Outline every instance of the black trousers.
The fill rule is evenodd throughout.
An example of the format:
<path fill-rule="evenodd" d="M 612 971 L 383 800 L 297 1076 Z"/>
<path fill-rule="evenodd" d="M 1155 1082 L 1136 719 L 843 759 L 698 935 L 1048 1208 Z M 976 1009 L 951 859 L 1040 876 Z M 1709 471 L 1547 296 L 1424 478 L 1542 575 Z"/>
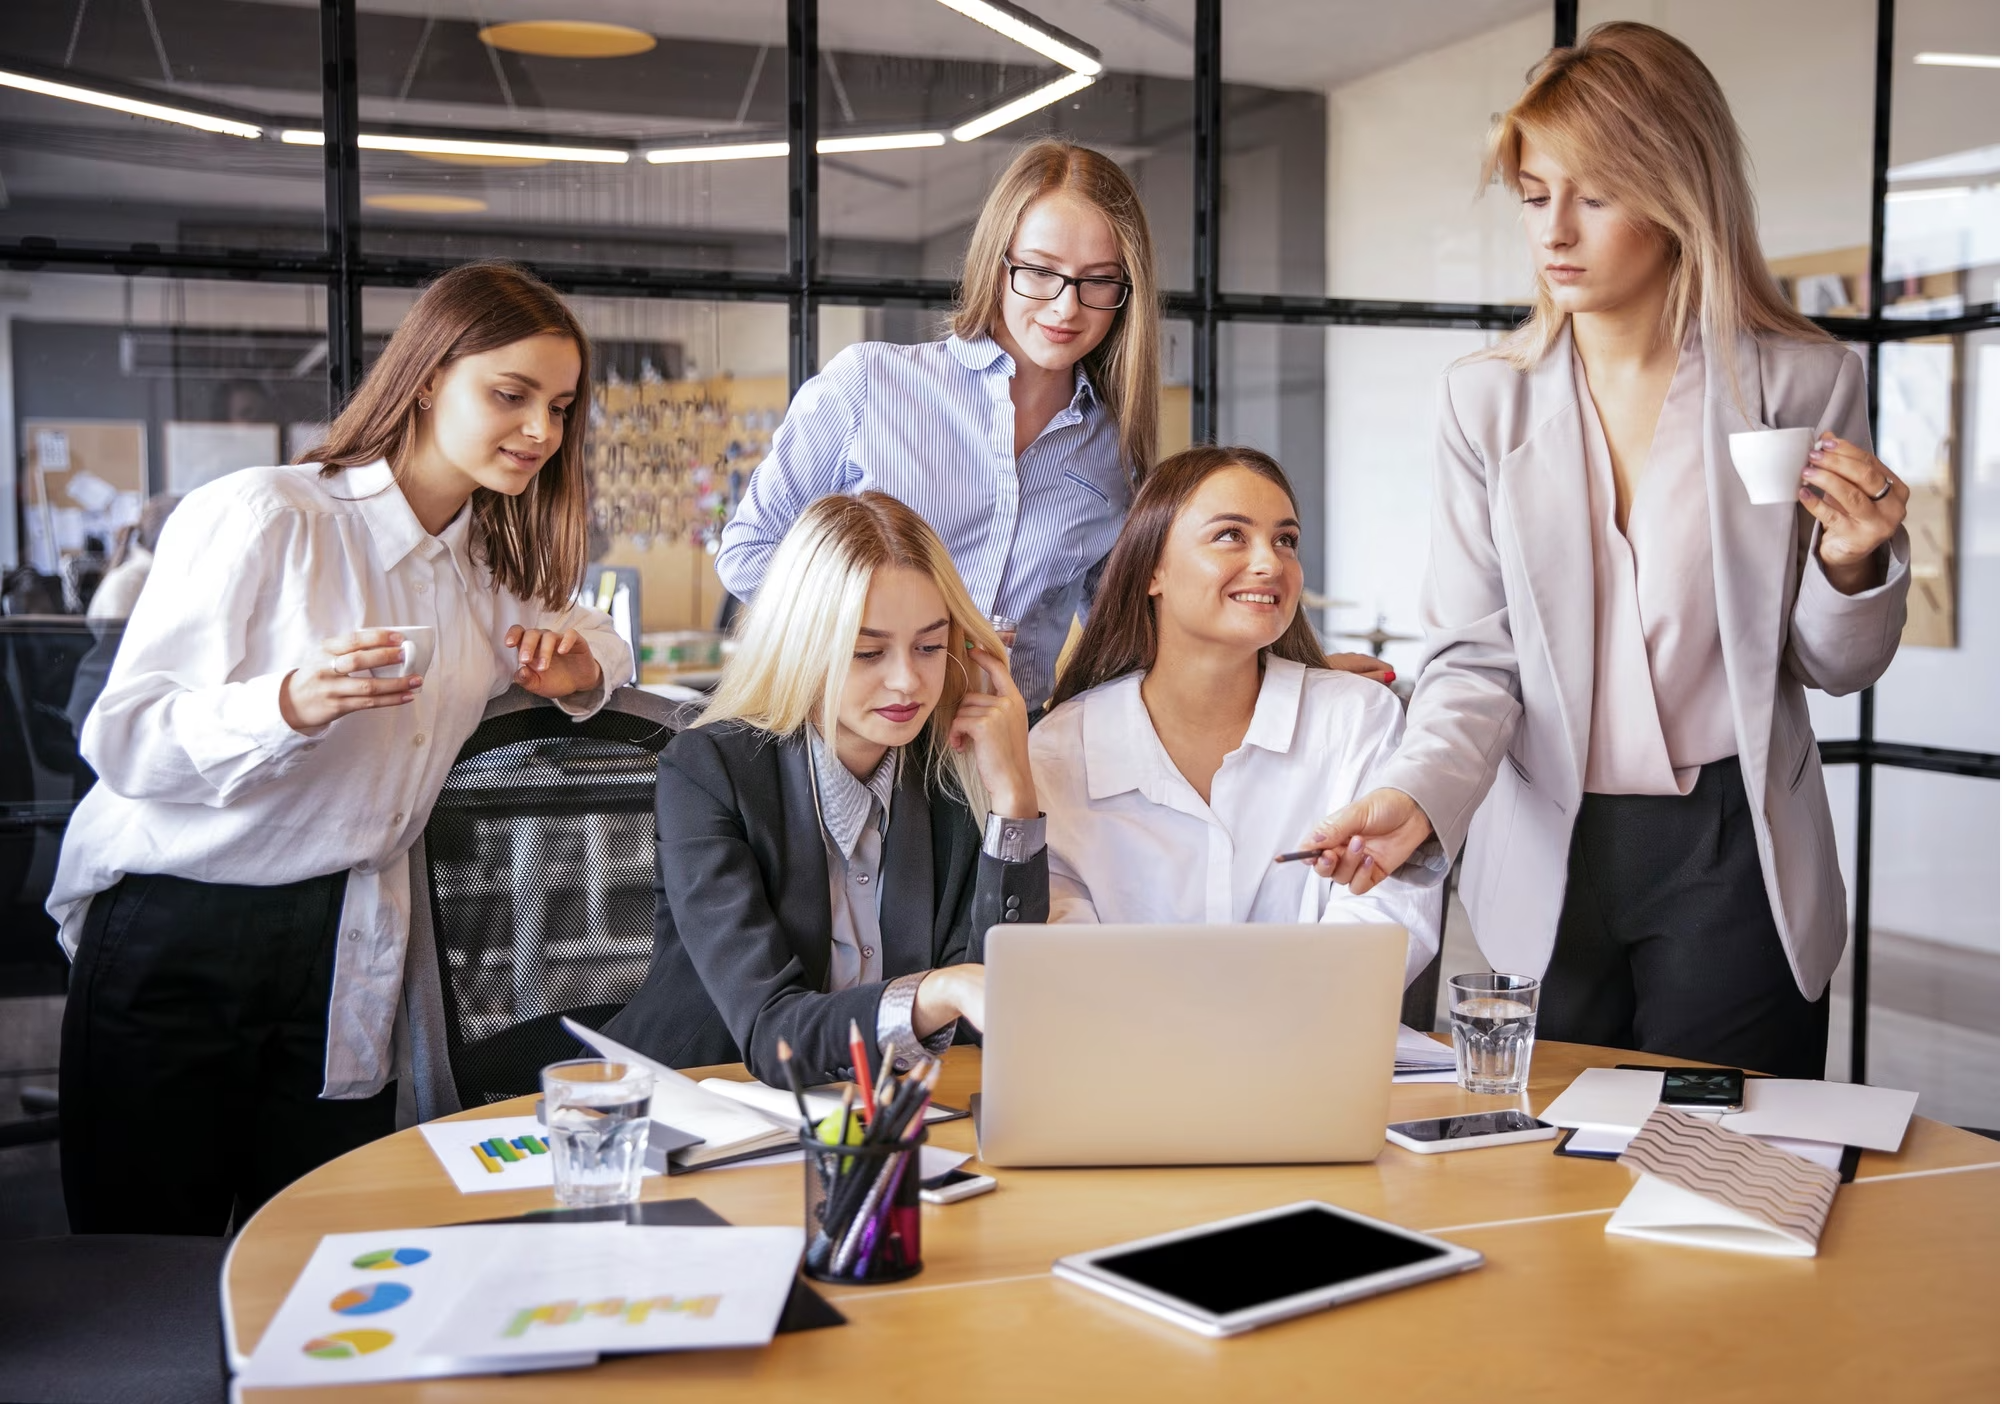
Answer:
<path fill-rule="evenodd" d="M 212 884 L 172 877 L 133 875 L 94 899 L 80 940 L 63 1021 L 60 1083 L 61 1161 L 69 1221 L 76 1233 L 222 1234 L 290 1182 L 322 1163 L 394 1130 L 395 1087 L 363 1100 L 322 1100 L 329 1006 L 344 874 L 273 887 Z"/>
<path fill-rule="evenodd" d="M 1819 1079 L 1824 1075 L 1828 1020 L 1827 995 L 1810 1002 L 1799 993 L 1770 910 L 1739 762 L 1732 758 L 1705 765 L 1689 796 L 1585 795 L 1573 830 L 1566 896 L 1538 1013 L 1538 1033 L 1551 1039 L 1626 1048 L 1793 1077 Z"/>

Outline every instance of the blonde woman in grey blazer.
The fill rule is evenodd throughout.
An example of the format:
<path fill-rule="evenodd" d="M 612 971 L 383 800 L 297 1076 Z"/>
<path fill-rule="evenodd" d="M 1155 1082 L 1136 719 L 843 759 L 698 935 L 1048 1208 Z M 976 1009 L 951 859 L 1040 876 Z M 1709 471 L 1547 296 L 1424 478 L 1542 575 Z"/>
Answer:
<path fill-rule="evenodd" d="M 1539 284 L 1532 318 L 1492 352 L 1452 367 L 1442 393 L 1431 556 L 1424 598 L 1429 642 L 1400 748 L 1373 792 L 1316 827 L 1320 870 L 1364 892 L 1428 841 L 1467 851 L 1461 889 L 1480 946 L 1497 969 L 1543 977 L 1542 1034 L 1819 1078 L 1828 1035 L 1826 988 L 1846 938 L 1847 906 L 1804 688 L 1844 694 L 1870 685 L 1894 657 L 1910 581 L 1904 485 L 1870 453 L 1861 362 L 1785 303 L 1763 266 L 1737 132 L 1715 80 L 1690 50 L 1657 29 L 1619 22 L 1548 56 L 1491 138 L 1490 171 L 1521 196 Z M 1754 505 L 1731 463 L 1728 435 L 1777 426 L 1818 430 L 1795 504 Z"/>

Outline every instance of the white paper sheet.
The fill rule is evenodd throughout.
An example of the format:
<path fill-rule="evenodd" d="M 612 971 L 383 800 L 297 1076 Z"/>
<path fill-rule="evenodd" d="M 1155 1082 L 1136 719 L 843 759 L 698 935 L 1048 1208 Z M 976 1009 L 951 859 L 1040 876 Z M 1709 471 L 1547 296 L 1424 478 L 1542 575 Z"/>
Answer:
<path fill-rule="evenodd" d="M 1632 1133 L 1637 1131 L 1658 1105 L 1664 1076 L 1658 1071 L 1640 1071 L 1600 1068 L 1589 1068 L 1580 1073 L 1570 1086 L 1538 1114 L 1541 1120 L 1562 1127 L 1590 1127 Z"/>
<path fill-rule="evenodd" d="M 484 1372 L 503 1368 L 496 1362 L 428 1355 L 425 1343 L 444 1321 L 459 1293 L 479 1284 L 508 1242 L 517 1244 L 526 1259 L 539 1244 L 508 1238 L 507 1226 L 466 1226 L 325 1235 L 240 1374 L 244 1386 L 326 1386 Z M 534 1358 L 515 1358 L 507 1369 L 551 1369 L 594 1364 L 596 1351 L 565 1348 Z M 626 1224 L 573 1226 L 624 1231 Z M 554 1226 L 534 1226 L 526 1231 L 537 1234 L 556 1232 Z"/>
<path fill-rule="evenodd" d="M 798 1105 L 790 1090 L 772 1087 L 757 1081 L 742 1081 L 720 1078 L 706 1078 L 697 1083 L 699 1087 L 752 1108 L 786 1129 L 796 1129 L 799 1125 Z M 842 1101 L 842 1089 L 837 1085 L 833 1091 L 823 1088 L 808 1090 L 804 1094 L 809 1114 L 817 1124 L 826 1118 L 838 1114 Z M 929 1124 L 957 1114 L 935 1105 L 926 1105 L 925 1120 Z"/>
<path fill-rule="evenodd" d="M 519 1245 L 524 1258 L 461 1296 L 428 1343 L 427 1350 L 486 1359 L 534 1358 L 559 1349 L 610 1353 L 760 1346 L 771 1341 L 805 1246 L 799 1227 L 649 1227 L 610 1225 L 614 1232 L 575 1241 L 560 1251 L 527 1256 L 556 1225 L 532 1228 L 535 1237 Z"/>
<path fill-rule="evenodd" d="M 1721 1123 L 1726 1129 L 1762 1137 L 1775 1136 L 1845 1145 L 1896 1153 L 1916 1106 L 1917 1093 L 1866 1085 L 1807 1080 L 1747 1078 L 1744 1112 L 1726 1115 Z"/>
<path fill-rule="evenodd" d="M 547 1130 L 533 1115 L 472 1120 L 438 1121 L 422 1124 L 418 1129 L 461 1193 L 553 1187 L 552 1154 L 538 1154 L 511 1145 L 518 1138 L 533 1137 L 546 1144 Z M 522 1158 L 515 1162 L 500 1161 L 496 1172 L 472 1148 L 491 1139 L 506 1141 Z M 656 1171 L 647 1168 L 642 1175 L 657 1175 Z"/>

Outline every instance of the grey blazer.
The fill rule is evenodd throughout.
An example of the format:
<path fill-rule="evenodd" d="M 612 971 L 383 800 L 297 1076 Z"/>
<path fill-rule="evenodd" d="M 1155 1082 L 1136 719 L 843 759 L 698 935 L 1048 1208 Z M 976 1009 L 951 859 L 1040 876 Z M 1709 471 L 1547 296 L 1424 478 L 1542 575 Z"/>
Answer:
<path fill-rule="evenodd" d="M 1427 645 L 1399 753 L 1377 779 L 1416 798 L 1449 854 L 1466 844 L 1461 890 L 1479 945 L 1496 968 L 1539 976 L 1548 965 L 1564 895 L 1570 834 L 1582 794 L 1594 673 L 1593 569 L 1584 454 L 1568 329 L 1537 368 L 1524 375 L 1500 359 L 1467 360 L 1449 369 L 1443 386 L 1428 573 L 1423 598 Z M 1898 647 L 1910 581 L 1908 537 L 1902 528 L 1888 545 L 1886 582 L 1853 597 L 1834 590 L 1814 557 L 1819 525 L 1797 504 L 1753 506 L 1729 459 L 1728 434 L 1758 427 L 1814 427 L 1868 445 L 1863 364 L 1841 345 L 1739 336 L 1735 393 L 1723 355 L 1705 345 L 1704 455 L 1720 628 L 1738 750 L 1770 903 L 1799 988 L 1808 999 L 1821 996 L 1847 939 L 1847 905 L 1804 687 L 1845 695 L 1875 682 Z"/>

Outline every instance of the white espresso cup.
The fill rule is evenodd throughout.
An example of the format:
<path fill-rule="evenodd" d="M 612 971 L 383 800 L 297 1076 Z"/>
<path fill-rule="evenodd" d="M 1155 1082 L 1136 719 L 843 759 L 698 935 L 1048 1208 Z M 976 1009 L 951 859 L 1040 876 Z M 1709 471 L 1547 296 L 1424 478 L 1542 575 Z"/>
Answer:
<path fill-rule="evenodd" d="M 370 674 L 377 678 L 393 678 L 427 675 L 435 653 L 435 630 L 434 626 L 383 625 L 371 627 L 400 634 L 402 638 L 402 662 L 372 669 Z"/>
<path fill-rule="evenodd" d="M 1817 431 L 1807 428 L 1787 428 L 1729 434 L 1729 449 L 1732 461 L 1754 504 L 1767 505 L 1795 501 L 1801 485 L 1801 477 Z"/>

